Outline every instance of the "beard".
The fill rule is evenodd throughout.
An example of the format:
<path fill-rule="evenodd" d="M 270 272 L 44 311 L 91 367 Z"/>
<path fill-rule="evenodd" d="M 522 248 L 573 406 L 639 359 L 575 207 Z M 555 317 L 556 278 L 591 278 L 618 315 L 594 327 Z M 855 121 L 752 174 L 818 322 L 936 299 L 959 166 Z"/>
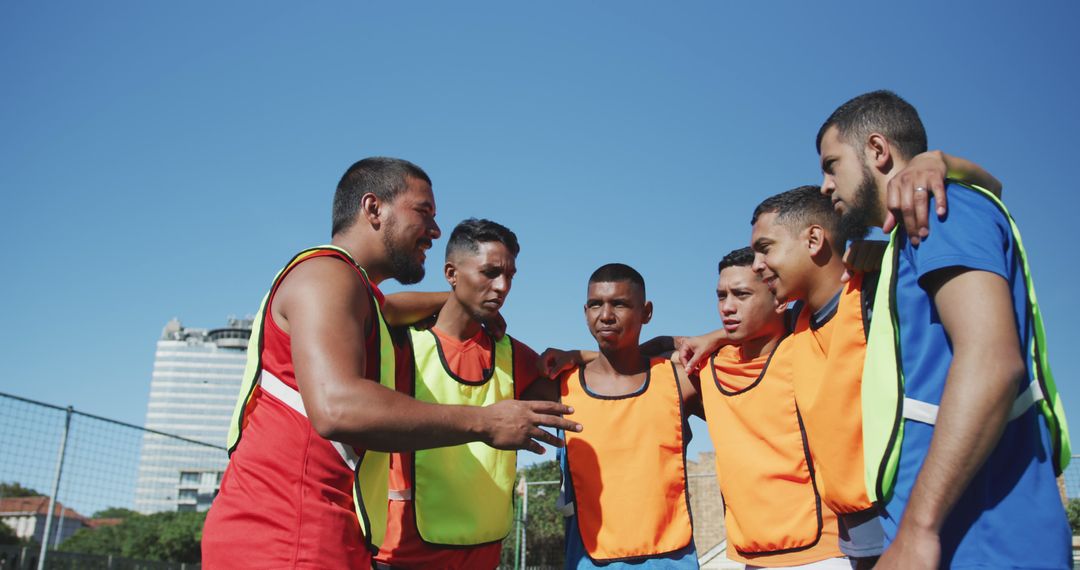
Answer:
<path fill-rule="evenodd" d="M 844 242 L 866 238 L 870 229 L 874 224 L 875 214 L 881 210 L 881 204 L 872 173 L 867 165 L 863 164 L 863 177 L 855 192 L 854 200 L 848 206 L 840 217 L 838 230 Z"/>
<path fill-rule="evenodd" d="M 423 279 L 425 272 L 423 262 L 419 261 L 412 255 L 413 247 L 401 247 L 397 242 L 396 225 L 391 217 L 386 224 L 386 230 L 382 235 L 382 240 L 387 252 L 391 276 L 400 283 L 405 285 L 417 283 Z"/>

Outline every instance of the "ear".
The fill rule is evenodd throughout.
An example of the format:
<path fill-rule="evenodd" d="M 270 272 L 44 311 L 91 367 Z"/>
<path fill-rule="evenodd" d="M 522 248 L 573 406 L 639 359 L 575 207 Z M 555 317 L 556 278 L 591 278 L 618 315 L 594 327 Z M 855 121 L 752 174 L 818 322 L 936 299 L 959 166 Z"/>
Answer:
<path fill-rule="evenodd" d="M 455 265 L 451 262 L 447 261 L 444 266 L 444 276 L 447 281 L 453 290 L 456 286 L 456 269 Z"/>
<path fill-rule="evenodd" d="M 648 324 L 651 320 L 653 312 L 653 305 L 650 301 L 646 301 L 643 306 L 643 313 L 642 324 Z"/>
<path fill-rule="evenodd" d="M 827 240 L 824 228 L 820 225 L 812 224 L 805 230 L 806 234 L 806 244 L 811 257 L 817 257 L 822 250 L 827 246 Z"/>
<path fill-rule="evenodd" d="M 780 302 L 780 301 L 774 298 L 775 307 L 774 310 L 779 316 L 784 316 L 787 310 L 788 304 L 784 302 Z"/>
<path fill-rule="evenodd" d="M 891 146 L 887 138 L 883 135 L 879 133 L 871 133 L 867 140 L 864 152 L 866 163 L 881 172 L 886 172 L 890 171 L 892 167 L 893 157 L 891 151 Z"/>
<path fill-rule="evenodd" d="M 365 193 L 360 200 L 360 215 L 375 229 L 380 229 L 382 221 L 381 216 L 383 213 L 382 204 L 378 198 L 372 193 Z"/>

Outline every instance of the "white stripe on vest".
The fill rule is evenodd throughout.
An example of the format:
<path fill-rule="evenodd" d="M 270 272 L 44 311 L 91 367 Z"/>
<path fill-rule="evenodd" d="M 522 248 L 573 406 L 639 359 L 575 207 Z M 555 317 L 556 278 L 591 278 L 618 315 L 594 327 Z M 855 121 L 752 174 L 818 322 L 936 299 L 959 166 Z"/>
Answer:
<path fill-rule="evenodd" d="M 301 394 L 264 369 L 260 373 L 258 384 L 262 390 L 306 418 L 308 418 Z M 328 440 L 353 472 L 356 472 L 359 457 L 354 448 L 336 441 Z"/>
<path fill-rule="evenodd" d="M 904 418 L 933 426 L 936 422 L 939 405 L 905 397 L 903 403 L 903 410 L 902 414 Z M 1012 421 L 1025 413 L 1034 404 L 1044 399 L 1044 395 L 1037 381 L 1032 381 L 1026 390 L 1017 397 L 1013 404 L 1007 421 Z"/>

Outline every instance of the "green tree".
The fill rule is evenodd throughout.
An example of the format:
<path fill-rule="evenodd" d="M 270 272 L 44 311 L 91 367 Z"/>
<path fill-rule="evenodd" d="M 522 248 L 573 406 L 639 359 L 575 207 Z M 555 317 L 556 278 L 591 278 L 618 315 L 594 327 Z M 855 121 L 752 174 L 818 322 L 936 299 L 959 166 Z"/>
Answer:
<path fill-rule="evenodd" d="M 14 529 L 0 520 L 0 545 L 16 545 L 21 543 Z"/>
<path fill-rule="evenodd" d="M 559 484 L 534 485 L 528 485 L 528 509 L 525 520 L 527 559 L 527 565 L 531 567 L 536 566 L 558 568 L 563 567 L 565 554 L 564 535 L 564 518 L 556 507 L 559 490 Z M 551 460 L 529 466 L 519 471 L 519 482 L 522 474 L 530 484 L 545 481 L 561 481 L 561 472 L 557 461 Z M 502 568 L 513 568 L 518 538 L 515 533 L 517 529 L 516 521 L 511 534 L 503 543 Z M 517 517 L 521 516 L 521 498 L 515 495 Z"/>
<path fill-rule="evenodd" d="M 199 562 L 202 530 L 206 512 L 163 512 L 150 515 L 133 514 L 117 525 L 80 530 L 61 544 L 60 549 L 64 551 L 105 555 L 116 555 L 133 559 L 181 562 Z"/>
<path fill-rule="evenodd" d="M 1070 499 L 1067 504 L 1066 509 L 1069 522 L 1073 534 L 1076 535 L 1080 534 L 1080 499 Z"/>
<path fill-rule="evenodd" d="M 91 517 L 96 519 L 105 518 L 115 518 L 126 519 L 132 516 L 140 514 L 135 511 L 127 508 L 119 507 L 111 507 L 95 512 Z"/>
<path fill-rule="evenodd" d="M 0 482 L 0 497 L 22 497 L 43 496 L 43 494 L 35 490 L 24 487 L 17 482 Z"/>

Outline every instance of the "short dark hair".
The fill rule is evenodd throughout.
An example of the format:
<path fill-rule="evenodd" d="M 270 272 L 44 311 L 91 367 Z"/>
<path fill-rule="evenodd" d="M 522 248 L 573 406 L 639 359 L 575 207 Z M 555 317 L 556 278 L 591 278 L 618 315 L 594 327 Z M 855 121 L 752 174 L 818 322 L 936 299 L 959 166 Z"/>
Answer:
<path fill-rule="evenodd" d="M 718 272 L 722 272 L 725 268 L 732 267 L 747 267 L 752 266 L 754 259 L 754 251 L 749 247 L 744 247 L 732 251 L 725 255 L 720 261 L 718 265 Z"/>
<path fill-rule="evenodd" d="M 909 159 L 927 150 L 927 136 L 922 122 L 915 108 L 895 93 L 887 90 L 879 90 L 860 95 L 846 102 L 834 111 L 818 131 L 816 142 L 817 150 L 820 155 L 822 139 L 825 133 L 831 126 L 836 126 L 841 139 L 859 149 L 870 134 L 876 132 L 883 135 L 894 144 L 905 159 Z"/>
<path fill-rule="evenodd" d="M 778 221 L 793 229 L 800 230 L 812 224 L 820 225 L 828 232 L 834 247 L 842 251 L 847 237 L 839 235 L 839 215 L 835 210 L 830 197 L 823 194 L 819 186 L 805 185 L 770 197 L 760 203 L 754 210 L 751 222 L 753 226 L 761 215 L 775 212 Z"/>
<path fill-rule="evenodd" d="M 448 261 L 454 251 L 467 251 L 474 254 L 479 253 L 479 243 L 496 242 L 503 244 L 516 258 L 520 250 L 519 244 L 516 235 L 505 226 L 486 219 L 469 218 L 459 223 L 453 230 L 447 243 L 445 255 Z"/>
<path fill-rule="evenodd" d="M 368 193 L 374 194 L 380 201 L 391 203 L 407 186 L 407 178 L 415 178 L 431 185 L 431 179 L 420 167 L 406 160 L 386 157 L 373 157 L 363 159 L 353 164 L 343 175 L 337 186 L 333 201 L 332 216 L 332 236 L 353 226 L 359 212 L 362 196 Z"/>
<path fill-rule="evenodd" d="M 629 282 L 639 287 L 644 298 L 646 290 L 644 279 L 638 271 L 628 265 L 620 263 L 609 263 L 600 267 L 593 272 L 589 279 L 589 284 L 598 283 L 606 283 Z"/>

